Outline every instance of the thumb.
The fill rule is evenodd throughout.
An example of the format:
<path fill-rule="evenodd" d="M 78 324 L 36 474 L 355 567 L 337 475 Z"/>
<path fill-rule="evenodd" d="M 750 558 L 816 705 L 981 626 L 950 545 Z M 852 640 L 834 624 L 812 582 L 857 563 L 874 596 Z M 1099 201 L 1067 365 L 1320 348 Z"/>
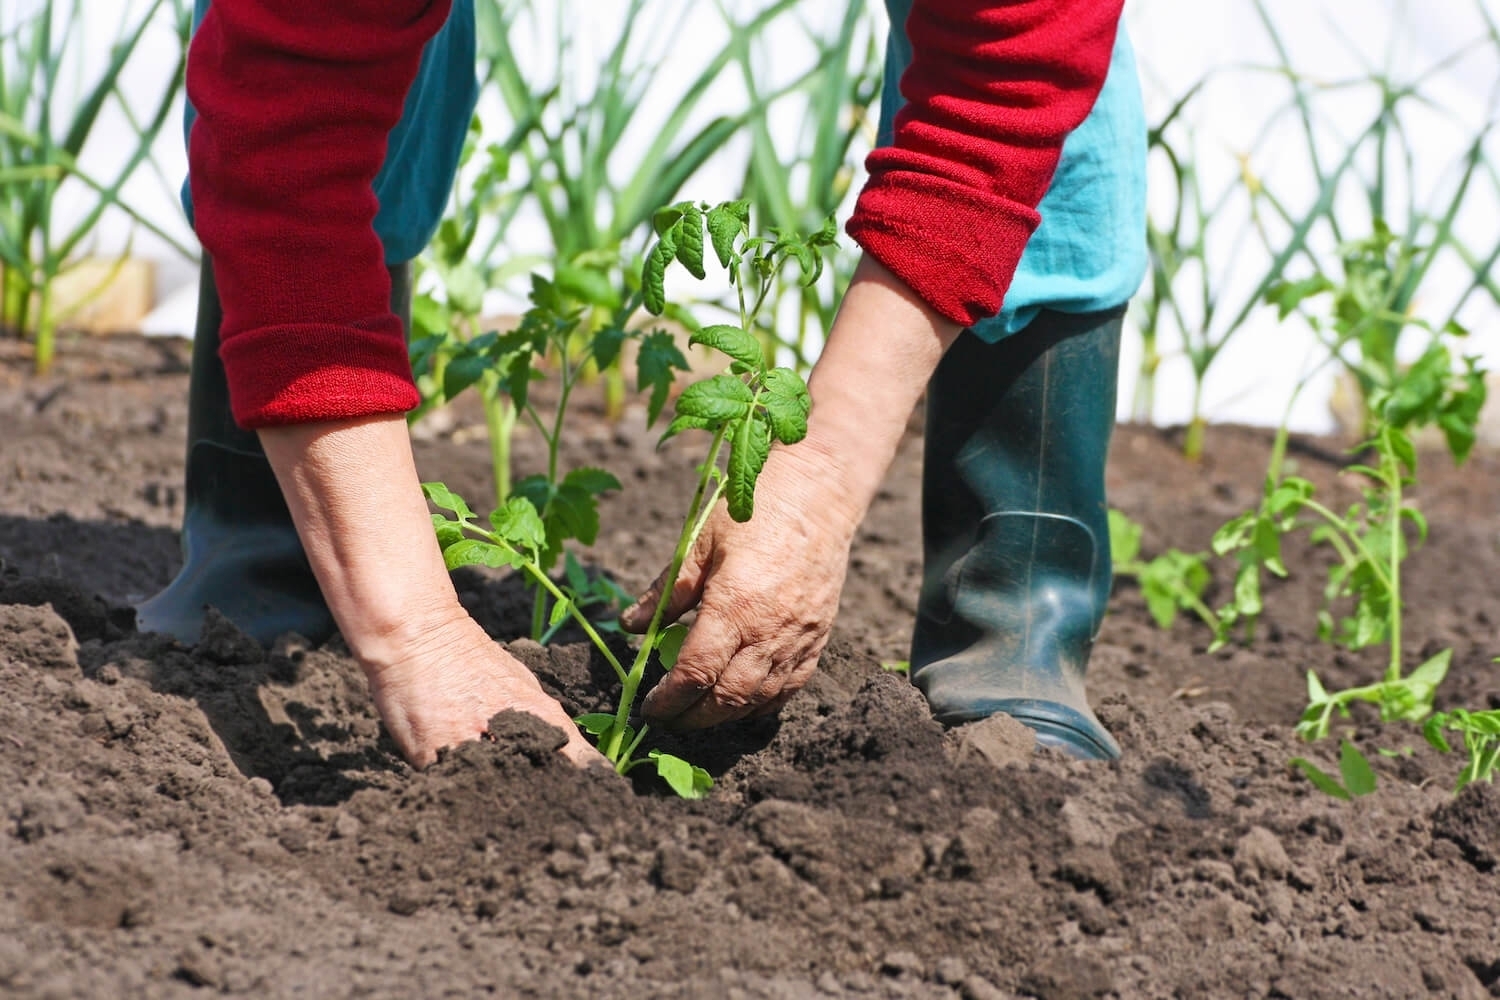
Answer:
<path fill-rule="evenodd" d="M 700 603 L 708 574 L 707 569 L 713 549 L 713 530 L 711 525 L 704 531 L 683 561 L 663 615 L 662 624 L 672 623 Z M 671 569 L 670 564 L 637 599 L 634 603 L 621 612 L 619 620 L 622 628 L 631 633 L 641 634 L 646 632 L 660 600 Z"/>

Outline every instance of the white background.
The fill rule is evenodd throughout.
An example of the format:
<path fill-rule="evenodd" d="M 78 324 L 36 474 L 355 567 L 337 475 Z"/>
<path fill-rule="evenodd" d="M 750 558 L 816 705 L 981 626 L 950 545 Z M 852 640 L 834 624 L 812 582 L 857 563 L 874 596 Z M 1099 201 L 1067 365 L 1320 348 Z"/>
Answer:
<path fill-rule="evenodd" d="M 1150 121 L 1156 122 L 1176 98 L 1212 69 L 1218 74 L 1192 112 L 1199 169 L 1210 194 L 1239 182 L 1241 157 L 1250 153 L 1251 169 L 1291 205 L 1309 205 L 1317 190 L 1307 171 L 1306 143 L 1291 116 L 1263 135 L 1263 129 L 1289 94 L 1283 82 L 1243 67 L 1279 62 L 1252 0 L 1129 0 L 1126 18 L 1138 52 Z M 1387 66 L 1397 80 L 1410 80 L 1481 35 L 1480 3 L 1500 20 L 1500 0 L 1447 0 L 1413 5 L 1396 0 L 1266 0 L 1265 5 L 1297 69 L 1332 83 Z M 1439 205 L 1454 184 L 1453 164 L 1484 124 L 1495 116 L 1500 49 L 1485 44 L 1423 84 L 1435 107 L 1406 119 L 1414 149 L 1414 193 L 1420 205 Z M 1295 321 L 1279 326 L 1264 308 L 1233 340 L 1208 378 L 1204 408 L 1212 419 L 1272 423 L 1278 421 L 1311 341 Z M 125 249 L 158 262 L 158 292 L 163 305 L 147 324 L 154 332 L 190 333 L 194 267 L 147 233 L 131 233 L 129 223 L 116 217 L 99 228 L 90 252 L 108 254 Z M 1269 258 L 1254 243 L 1233 245 L 1247 218 L 1246 199 L 1233 197 L 1210 231 L 1210 270 L 1228 306 L 1237 306 L 1266 269 Z M 180 131 L 174 126 L 156 146 L 157 171 L 141 170 L 127 190 L 127 198 L 157 224 L 191 241 L 172 188 L 185 169 Z M 674 44 L 662 44 L 661 53 L 683 64 L 684 76 L 717 50 L 721 22 L 713 4 L 683 2 L 688 15 Z M 1326 159 L 1342 155 L 1343 138 L 1367 123 L 1379 99 L 1368 86 L 1335 101 L 1319 98 L 1330 117 L 1319 139 Z M 175 61 L 174 40 L 164 31 L 151 36 L 127 73 L 127 90 L 140 104 L 151 101 Z M 141 10 L 139 0 L 85 0 L 88 65 L 72 68 L 70 79 L 85 79 L 107 52 L 121 8 Z M 1491 181 L 1480 177 L 1459 232 L 1485 254 L 1500 236 L 1500 210 Z M 1154 420 L 1179 423 L 1188 413 L 1191 384 L 1184 361 L 1174 357 L 1160 370 Z M 84 168 L 106 176 L 130 150 L 117 110 L 111 109 L 85 149 Z M 1494 304 L 1481 292 L 1461 316 L 1473 332 L 1472 349 L 1500 364 L 1500 326 Z M 1417 312 L 1441 316 L 1470 279 L 1465 267 L 1449 259 L 1431 275 Z M 744 147 L 731 151 L 686 194 L 705 199 L 733 195 Z M 808 58 L 798 30 L 790 25 L 768 49 L 768 74 L 788 74 Z M 1325 383 L 1306 392 L 1292 422 L 1300 429 L 1328 428 Z M 625 5 L 621 0 L 592 0 L 586 5 L 602 49 Z M 524 219 L 511 233 L 510 248 L 519 253 L 539 251 L 540 226 Z M 1352 232 L 1369 231 L 1367 209 L 1351 196 L 1338 205 Z M 1131 403 L 1137 351 L 1132 337 L 1122 369 L 1121 412 Z M 40 0 L 6 0 L 0 7 L 0 27 L 8 29 Z M 1153 163 L 1153 208 L 1160 212 L 1171 203 L 1161 160 Z M 808 1 L 800 16 L 835 20 L 837 5 Z M 574 71 L 586 75 L 599 54 L 580 45 Z M 742 97 L 731 82 L 715 97 L 729 110 Z M 548 18 L 542 17 L 533 53 L 548 53 Z M 796 129 L 796 111 L 789 106 L 778 121 L 777 130 Z M 485 118 L 501 134 L 509 126 L 492 110 Z M 742 18 L 755 4 L 743 0 L 734 7 Z M 1322 251 L 1331 250 L 1331 239 L 1320 237 Z"/>

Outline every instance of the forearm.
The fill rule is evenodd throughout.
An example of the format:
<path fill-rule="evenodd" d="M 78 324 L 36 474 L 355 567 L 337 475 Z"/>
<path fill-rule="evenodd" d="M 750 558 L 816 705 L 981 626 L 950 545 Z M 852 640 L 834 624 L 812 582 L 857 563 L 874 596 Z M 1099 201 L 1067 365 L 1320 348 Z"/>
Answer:
<path fill-rule="evenodd" d="M 441 625 L 463 614 L 442 559 L 420 489 L 405 421 L 397 415 L 263 429 L 259 432 L 318 582 L 347 643 L 368 672 L 377 672 L 409 653 L 413 638 L 438 633 Z"/>
<path fill-rule="evenodd" d="M 837 488 L 830 501 L 842 505 L 854 524 L 862 520 L 894 457 L 912 413 L 940 359 L 962 328 L 938 313 L 871 256 L 860 262 L 809 382 L 813 405 L 807 440 L 796 447 L 837 474 L 820 477 Z"/>

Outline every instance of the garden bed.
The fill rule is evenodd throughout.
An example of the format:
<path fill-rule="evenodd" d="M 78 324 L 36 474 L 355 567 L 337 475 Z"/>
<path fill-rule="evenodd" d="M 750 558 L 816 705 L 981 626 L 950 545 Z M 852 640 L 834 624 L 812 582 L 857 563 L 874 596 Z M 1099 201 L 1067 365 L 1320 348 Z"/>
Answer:
<path fill-rule="evenodd" d="M 176 568 L 188 348 L 182 342 L 120 337 L 64 344 L 54 378 L 31 377 L 15 341 L 0 344 L 0 994 L 23 996 L 170 996 L 209 992 L 329 996 L 956 997 L 1500 996 L 1500 792 L 1485 783 L 1451 796 L 1461 760 L 1428 750 L 1416 730 L 1355 719 L 1362 744 L 1412 752 L 1372 757 L 1381 780 L 1376 794 L 1346 804 L 1319 793 L 1285 762 L 1299 753 L 1330 763 L 1335 748 L 1293 739 L 1310 667 L 1332 688 L 1378 678 L 1382 657 L 1336 652 L 1315 637 L 1321 580 L 1309 571 L 1272 586 L 1260 641 L 1209 657 L 1207 630 L 1186 620 L 1160 632 L 1133 587 L 1121 583 L 1092 664 L 1092 700 L 1126 752 L 1119 764 L 1084 764 L 1035 753 L 1004 719 L 944 734 L 904 679 L 880 663 L 904 658 L 917 589 L 920 434 L 910 436 L 856 544 L 842 613 L 819 675 L 777 720 L 730 726 L 687 741 L 719 782 L 709 799 L 695 803 L 562 763 L 545 726 L 499 716 L 500 744 L 464 746 L 421 775 L 403 765 L 381 733 L 357 668 L 337 640 L 318 650 L 286 639 L 268 654 L 220 620 L 194 649 L 131 631 L 126 607 L 165 584 Z M 1425 458 L 1418 500 L 1433 529 L 1406 567 L 1408 661 L 1451 645 L 1455 661 L 1438 706 L 1500 707 L 1500 457 L 1481 452 L 1459 473 L 1441 456 Z M 1269 433 L 1212 427 L 1201 465 L 1183 463 L 1170 433 L 1126 426 L 1116 435 L 1109 475 L 1112 502 L 1145 526 L 1145 550 L 1206 548 L 1212 530 L 1258 498 Z M 692 483 L 693 448 L 657 450 L 637 411 L 613 426 L 580 408 L 568 458 L 616 470 L 626 489 L 604 501 L 602 536 L 585 558 L 634 589 L 668 557 Z M 580 644 L 510 646 L 574 712 L 609 705 L 611 674 Z M 419 469 L 474 498 L 485 494 L 489 453 L 462 406 L 454 427 L 419 441 Z M 527 630 L 530 595 L 503 574 L 461 573 L 464 602 L 502 640 Z M 1296 441 L 1297 470 L 1343 501 L 1338 443 Z M 537 460 L 536 442 L 517 437 L 518 472 Z M 1314 566 L 1317 554 L 1297 551 L 1288 565 Z"/>

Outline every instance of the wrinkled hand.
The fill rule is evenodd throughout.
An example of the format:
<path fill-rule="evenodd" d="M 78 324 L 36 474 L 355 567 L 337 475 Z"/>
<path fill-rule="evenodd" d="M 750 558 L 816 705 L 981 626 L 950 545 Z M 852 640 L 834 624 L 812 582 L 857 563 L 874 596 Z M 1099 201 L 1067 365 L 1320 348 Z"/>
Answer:
<path fill-rule="evenodd" d="M 427 640 L 412 641 L 409 655 L 375 671 L 367 671 L 374 700 L 382 720 L 403 755 L 414 767 L 423 768 L 436 761 L 438 749 L 481 738 L 493 714 L 509 709 L 527 712 L 562 730 L 569 738 L 561 753 L 580 766 L 603 759 L 587 741 L 561 705 L 545 693 L 536 678 L 526 667 L 497 644 L 465 613 L 440 629 L 430 630 Z"/>
<path fill-rule="evenodd" d="M 773 713 L 812 677 L 837 611 L 858 514 L 831 495 L 828 469 L 817 466 L 816 453 L 797 448 L 775 449 L 757 485 L 754 516 L 743 525 L 732 521 L 722 506 L 713 514 L 683 566 L 663 619 L 669 623 L 695 607 L 699 611 L 672 671 L 645 697 L 643 715 L 673 728 L 702 728 L 730 720 Z M 645 632 L 661 592 L 665 573 L 620 618 L 627 631 Z"/>

